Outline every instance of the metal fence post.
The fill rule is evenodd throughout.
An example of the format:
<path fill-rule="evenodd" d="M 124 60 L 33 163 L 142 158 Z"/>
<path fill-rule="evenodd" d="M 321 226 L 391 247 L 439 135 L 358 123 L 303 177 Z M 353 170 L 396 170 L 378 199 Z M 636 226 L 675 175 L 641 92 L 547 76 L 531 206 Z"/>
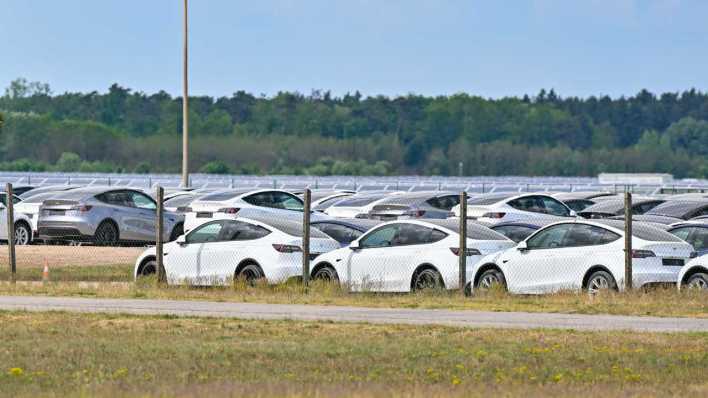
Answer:
<path fill-rule="evenodd" d="M 165 270 L 163 262 L 164 258 L 163 244 L 164 236 L 164 219 L 163 215 L 164 211 L 163 205 L 164 193 L 163 187 L 157 185 L 156 192 L 156 200 L 157 204 L 156 215 L 156 267 L 157 281 L 158 285 L 163 284 L 166 280 Z"/>
<path fill-rule="evenodd" d="M 625 291 L 632 289 L 632 194 L 629 192 L 625 192 L 625 206 L 624 204 L 625 217 L 625 273 L 624 277 L 625 281 Z"/>
<path fill-rule="evenodd" d="M 11 276 L 11 283 L 16 284 L 16 266 L 15 243 L 14 209 L 13 202 L 13 188 L 11 183 L 7 183 L 6 187 L 7 201 L 6 199 L 7 223 L 7 236 L 8 242 L 9 264 Z"/>
<path fill-rule="evenodd" d="M 302 263 L 303 283 L 306 289 L 309 285 L 310 273 L 310 218 L 311 196 L 311 189 L 306 189 L 304 193 L 303 220 L 302 255 Z"/>
<path fill-rule="evenodd" d="M 466 265 L 467 221 L 467 194 L 464 190 L 460 195 L 460 213 L 459 236 L 459 253 L 458 257 L 459 265 L 459 287 L 464 296 L 466 283 Z"/>

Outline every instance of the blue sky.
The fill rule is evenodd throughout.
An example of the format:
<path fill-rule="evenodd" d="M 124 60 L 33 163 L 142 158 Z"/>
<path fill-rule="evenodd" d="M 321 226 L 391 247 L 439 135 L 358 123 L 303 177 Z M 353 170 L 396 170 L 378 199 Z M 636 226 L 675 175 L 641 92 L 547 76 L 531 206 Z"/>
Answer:
<path fill-rule="evenodd" d="M 708 91 L 708 1 L 698 0 L 356 0 L 190 0 L 190 92 L 195 95 L 228 95 L 237 90 L 270 95 L 282 90 L 309 92 L 313 89 L 330 90 L 337 95 L 358 90 L 367 95 L 412 93 L 436 95 L 464 92 L 489 97 L 535 94 L 542 88 L 553 88 L 562 96 L 632 95 L 644 87 L 654 92 L 679 91 L 691 88 Z M 105 91 L 112 82 L 149 93 L 163 89 L 176 95 L 181 89 L 181 0 L 0 0 L 0 88 L 18 76 L 49 83 L 55 93 L 70 91 Z"/>

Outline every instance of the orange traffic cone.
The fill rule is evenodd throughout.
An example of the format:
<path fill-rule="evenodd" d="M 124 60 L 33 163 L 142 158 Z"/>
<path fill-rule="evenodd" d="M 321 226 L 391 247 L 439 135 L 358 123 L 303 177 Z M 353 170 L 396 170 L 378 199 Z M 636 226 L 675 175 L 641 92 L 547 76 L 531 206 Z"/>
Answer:
<path fill-rule="evenodd" d="M 42 275 L 42 281 L 44 282 L 48 282 L 49 280 L 49 269 L 47 260 L 45 258 L 45 262 Z"/>

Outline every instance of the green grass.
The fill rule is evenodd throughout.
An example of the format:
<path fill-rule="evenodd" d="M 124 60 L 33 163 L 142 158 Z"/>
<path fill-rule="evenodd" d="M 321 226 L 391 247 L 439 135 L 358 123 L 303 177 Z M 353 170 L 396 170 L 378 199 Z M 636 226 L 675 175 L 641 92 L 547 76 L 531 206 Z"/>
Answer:
<path fill-rule="evenodd" d="M 219 288 L 172 287 L 156 288 L 154 279 L 133 284 L 115 285 L 102 284 L 86 286 L 75 283 L 51 283 L 44 285 L 18 285 L 14 287 L 7 284 L 0 285 L 0 294 L 18 295 L 83 296 L 102 298 L 136 298 L 266 303 L 284 303 L 404 308 L 445 309 L 495 311 L 549 312 L 560 313 L 670 316 L 708 318 L 708 294 L 697 291 L 678 291 L 672 288 L 622 293 L 608 293 L 592 296 L 585 293 L 568 292 L 542 296 L 518 296 L 499 292 L 471 297 L 463 297 L 456 291 L 408 294 L 348 293 L 336 286 L 315 282 L 306 294 L 300 284 L 290 283 L 273 286 L 261 285 L 254 287 L 242 285 Z"/>
<path fill-rule="evenodd" d="M 608 396 L 707 396 L 708 382 L 705 377 L 708 369 L 708 334 L 654 334 L 630 332 L 568 332 L 548 330 L 503 330 L 282 321 L 258 321 L 54 313 L 0 312 L 0 333 L 6 341 L 0 353 L 0 396 L 136 396 L 312 396 L 395 396 L 568 395 L 590 394 Z"/>
<path fill-rule="evenodd" d="M 130 265 L 70 266 L 54 267 L 50 269 L 49 277 L 51 281 L 57 281 L 61 282 L 70 281 L 86 281 L 109 282 L 125 282 L 132 281 L 132 274 L 134 266 Z M 24 281 L 42 281 L 43 267 L 18 267 L 16 276 L 17 280 Z M 0 280 L 10 280 L 10 273 L 6 266 L 0 270 Z"/>

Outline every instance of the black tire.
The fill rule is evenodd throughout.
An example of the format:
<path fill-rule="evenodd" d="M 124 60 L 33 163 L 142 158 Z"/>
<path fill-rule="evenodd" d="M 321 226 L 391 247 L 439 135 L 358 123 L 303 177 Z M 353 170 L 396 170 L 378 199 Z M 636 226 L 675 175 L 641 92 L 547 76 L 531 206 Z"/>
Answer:
<path fill-rule="evenodd" d="M 110 221 L 103 221 L 98 227 L 95 232 L 94 239 L 94 244 L 101 246 L 116 246 L 119 242 L 119 233 L 118 229 L 114 223 Z"/>
<path fill-rule="evenodd" d="M 24 222 L 17 222 L 15 225 L 15 245 L 29 245 L 32 241 L 32 235 L 31 228 Z"/>
<path fill-rule="evenodd" d="M 329 265 L 325 265 L 318 268 L 312 275 L 312 280 L 322 280 L 328 282 L 335 282 L 339 281 L 338 275 L 336 271 L 333 267 Z"/>
<path fill-rule="evenodd" d="M 703 290 L 708 291 L 708 273 L 699 272 L 690 276 L 686 282 L 685 287 L 689 289 Z"/>
<path fill-rule="evenodd" d="M 444 283 L 442 277 L 436 269 L 429 267 L 418 270 L 413 276 L 411 287 L 413 291 L 438 290 L 444 289 Z"/>
<path fill-rule="evenodd" d="M 260 266 L 254 263 L 252 263 L 244 266 L 239 270 L 235 276 L 236 281 L 241 280 L 252 286 L 256 284 L 256 282 L 265 278 L 265 276 Z"/>
<path fill-rule="evenodd" d="M 507 289 L 505 278 L 502 272 L 496 268 L 492 268 L 485 271 L 481 274 L 477 281 L 476 288 L 479 291 L 486 292 L 491 290 L 495 288 L 495 286 L 500 286 L 503 290 Z"/>
<path fill-rule="evenodd" d="M 616 282 L 613 276 L 607 271 L 600 270 L 592 273 L 588 279 L 585 288 L 589 294 L 595 294 L 602 291 L 611 290 L 616 290 L 617 286 Z"/>
<path fill-rule="evenodd" d="M 180 223 L 175 226 L 172 231 L 169 238 L 169 242 L 175 241 L 178 237 L 184 234 L 184 225 Z"/>
<path fill-rule="evenodd" d="M 156 260 L 150 260 L 143 264 L 143 265 L 139 270 L 138 277 L 145 277 L 153 275 L 155 275 L 157 271 L 157 264 Z"/>

